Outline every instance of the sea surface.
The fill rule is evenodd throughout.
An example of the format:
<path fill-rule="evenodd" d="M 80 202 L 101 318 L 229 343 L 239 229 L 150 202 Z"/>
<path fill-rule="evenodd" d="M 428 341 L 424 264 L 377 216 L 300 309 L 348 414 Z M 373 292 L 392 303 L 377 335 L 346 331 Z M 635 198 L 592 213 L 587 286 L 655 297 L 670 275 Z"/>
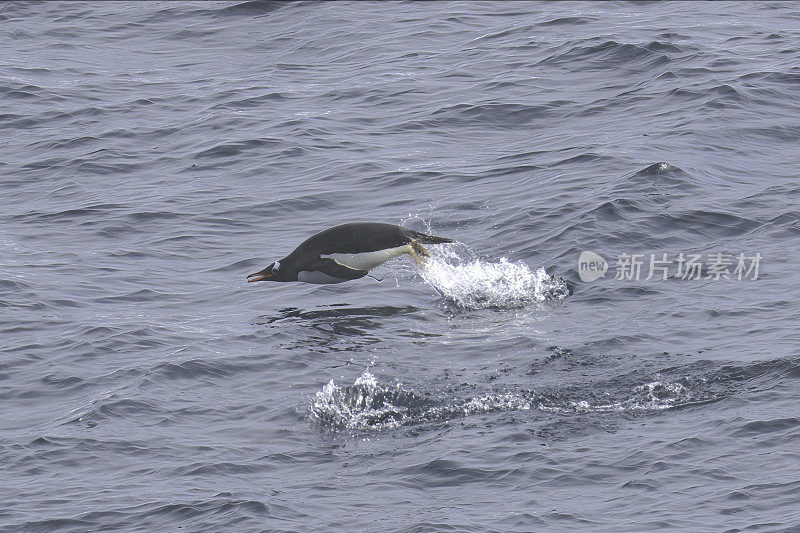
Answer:
<path fill-rule="evenodd" d="M 9 532 L 160 531 L 225 532 L 296 531 L 510 532 L 549 531 L 800 531 L 800 4 L 793 2 L 528 3 L 524 2 L 4 2 L 0 8 L 0 530 Z M 455 244 L 432 246 L 424 267 L 400 257 L 359 280 L 337 285 L 247 282 L 245 276 L 290 253 L 303 240 L 326 227 L 353 221 L 383 221 L 452 238 Z M 600 257 L 592 271 L 577 260 L 587 250 Z"/>

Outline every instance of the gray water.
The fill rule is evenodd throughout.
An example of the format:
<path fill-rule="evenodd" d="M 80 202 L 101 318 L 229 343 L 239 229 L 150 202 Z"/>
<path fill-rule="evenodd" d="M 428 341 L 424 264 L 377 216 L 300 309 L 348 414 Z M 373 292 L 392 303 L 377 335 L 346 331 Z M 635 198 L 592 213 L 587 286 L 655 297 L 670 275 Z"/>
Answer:
<path fill-rule="evenodd" d="M 800 6 L 796 3 L 269 3 L 245 2 L 27 3 L 0 3 L 0 441 L 0 529 L 7 531 L 741 531 L 779 531 L 800 529 L 800 262 L 796 261 L 800 232 Z M 362 279 L 334 286 L 245 282 L 245 276 L 288 254 L 302 240 L 326 227 L 350 221 L 385 221 L 453 238 L 456 244 L 435 246 L 424 269 L 398 258 Z M 759 275 L 717 280 L 705 266 L 699 279 L 660 278 L 616 279 L 621 254 L 761 255 Z M 577 257 L 589 249 L 609 261 L 605 278 L 582 281 Z"/>

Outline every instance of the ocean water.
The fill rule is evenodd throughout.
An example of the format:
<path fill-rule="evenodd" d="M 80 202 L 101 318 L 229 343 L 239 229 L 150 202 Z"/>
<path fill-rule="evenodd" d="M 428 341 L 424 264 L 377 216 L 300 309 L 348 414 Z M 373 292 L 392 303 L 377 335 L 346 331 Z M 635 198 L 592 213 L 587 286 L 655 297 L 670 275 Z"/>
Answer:
<path fill-rule="evenodd" d="M 796 531 L 800 529 L 800 61 L 800 5 L 790 2 L 501 3 L 497 2 L 129 2 L 6 2 L 0 13 L 0 531 L 86 531 Z M 334 286 L 245 282 L 245 276 L 286 255 L 305 238 L 329 226 L 350 221 L 385 221 L 453 238 L 455 244 L 434 246 L 425 268 L 399 258 L 359 280 Z M 606 260 L 605 276 L 587 281 L 577 259 L 586 250 Z M 687 277 L 678 272 L 678 259 L 695 255 L 703 266 Z M 735 273 L 739 255 L 760 269 Z M 631 255 L 642 259 L 641 274 L 624 268 Z M 666 278 L 649 267 L 667 254 Z"/>

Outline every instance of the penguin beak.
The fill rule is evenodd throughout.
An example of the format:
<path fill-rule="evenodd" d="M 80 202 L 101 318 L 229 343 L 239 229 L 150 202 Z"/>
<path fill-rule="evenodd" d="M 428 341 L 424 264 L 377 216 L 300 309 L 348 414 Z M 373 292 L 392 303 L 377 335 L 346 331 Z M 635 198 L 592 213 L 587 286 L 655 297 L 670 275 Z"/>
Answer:
<path fill-rule="evenodd" d="M 268 268 L 262 271 L 248 275 L 247 278 L 248 282 L 255 282 L 265 280 L 272 276 L 272 272 L 270 268 Z"/>

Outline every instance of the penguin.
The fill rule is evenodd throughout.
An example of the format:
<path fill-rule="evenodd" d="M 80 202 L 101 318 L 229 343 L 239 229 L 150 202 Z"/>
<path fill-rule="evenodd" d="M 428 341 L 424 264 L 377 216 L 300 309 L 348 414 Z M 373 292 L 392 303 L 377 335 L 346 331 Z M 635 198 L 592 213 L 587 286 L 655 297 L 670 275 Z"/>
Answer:
<path fill-rule="evenodd" d="M 318 284 L 332 284 L 362 278 L 372 269 L 389 260 L 407 253 L 420 265 L 429 255 L 422 244 L 452 243 L 452 239 L 434 236 L 387 223 L 347 223 L 330 228 L 316 234 L 304 241 L 289 255 L 272 263 L 264 269 L 247 276 L 248 282 L 267 281 L 289 282 L 296 281 Z"/>

